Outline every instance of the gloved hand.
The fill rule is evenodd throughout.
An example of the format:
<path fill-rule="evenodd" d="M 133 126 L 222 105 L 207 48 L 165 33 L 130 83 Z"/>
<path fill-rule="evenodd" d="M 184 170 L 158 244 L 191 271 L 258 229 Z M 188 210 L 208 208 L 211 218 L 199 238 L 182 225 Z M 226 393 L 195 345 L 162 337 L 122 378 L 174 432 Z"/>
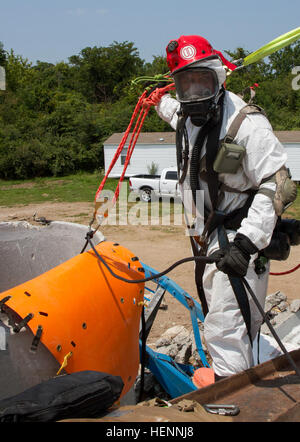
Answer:
<path fill-rule="evenodd" d="M 248 268 L 251 255 L 258 252 L 257 247 L 244 235 L 238 233 L 235 238 L 233 242 L 229 243 L 228 249 L 220 249 L 215 252 L 208 257 L 215 259 L 217 268 L 221 271 L 231 276 L 245 276 Z"/>

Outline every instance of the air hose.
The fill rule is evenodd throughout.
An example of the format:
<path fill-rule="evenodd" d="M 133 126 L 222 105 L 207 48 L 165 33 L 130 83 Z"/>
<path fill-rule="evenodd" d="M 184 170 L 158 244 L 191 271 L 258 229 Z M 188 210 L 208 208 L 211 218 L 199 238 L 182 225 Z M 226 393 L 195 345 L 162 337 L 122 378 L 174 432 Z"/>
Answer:
<path fill-rule="evenodd" d="M 274 338 L 294 369 L 297 376 L 300 377 L 300 372 L 298 367 L 293 359 L 283 344 L 272 325 L 268 318 L 268 316 L 264 311 L 253 291 L 250 286 L 247 280 L 243 277 L 241 279 L 248 292 L 252 298 L 263 319 L 264 319 L 268 327 Z"/>
<path fill-rule="evenodd" d="M 87 242 L 91 247 L 95 254 L 97 258 L 101 261 L 111 274 L 114 277 L 124 282 L 129 283 L 140 283 L 149 281 L 160 278 L 168 273 L 176 267 L 184 263 L 192 261 L 204 261 L 207 263 L 214 263 L 216 262 L 215 258 L 211 258 L 204 256 L 196 256 L 184 258 L 174 263 L 169 267 L 162 272 L 159 273 L 146 278 L 135 280 L 129 280 L 118 275 L 114 273 L 110 267 L 98 252 L 95 247 L 91 239 L 91 233 L 93 232 L 88 232 L 86 238 Z M 243 276 L 241 279 L 248 292 L 252 298 L 258 309 L 263 319 L 266 323 L 268 327 L 274 338 L 294 369 L 296 374 L 300 377 L 300 372 L 295 362 L 291 356 L 288 352 L 280 339 L 274 329 L 258 300 L 246 279 Z"/>
<path fill-rule="evenodd" d="M 92 241 L 93 232 L 89 231 L 86 236 L 86 242 L 81 254 L 89 243 L 96 256 L 107 269 L 113 277 L 124 282 L 133 284 L 145 282 L 160 278 L 168 273 L 176 267 L 186 262 L 195 261 L 204 261 L 207 263 L 214 263 L 215 259 L 203 256 L 198 256 L 188 257 L 180 260 L 174 263 L 164 271 L 146 278 L 135 280 L 129 280 L 120 276 L 113 272 L 113 271 L 96 249 Z M 142 328 L 142 336 L 141 343 L 142 341 L 141 358 L 141 380 L 139 396 L 139 403 L 142 399 L 144 390 L 144 374 L 146 355 L 146 346 L 145 323 L 145 313 L 143 308 L 141 316 Z"/>
<path fill-rule="evenodd" d="M 187 117 L 188 116 L 178 115 L 178 120 L 176 130 L 176 150 L 177 166 L 178 172 L 179 184 L 183 183 L 186 177 L 188 165 L 189 153 L 189 143 L 187 131 L 185 124 Z M 184 150 L 183 148 L 183 144 L 182 142 L 184 138 Z"/>
<path fill-rule="evenodd" d="M 174 263 L 169 267 L 163 271 L 154 275 L 150 276 L 146 278 L 134 280 L 130 280 L 122 277 L 113 272 L 113 271 L 96 249 L 88 232 L 87 237 L 87 243 L 90 245 L 96 256 L 103 264 L 111 274 L 114 277 L 124 282 L 133 284 L 147 282 L 156 279 L 160 278 L 168 273 L 178 266 L 184 263 L 194 261 L 204 261 L 207 263 L 214 263 L 216 259 L 203 256 L 195 256 L 184 258 Z"/>
<path fill-rule="evenodd" d="M 199 164 L 202 147 L 206 136 L 208 132 L 207 130 L 206 132 L 205 127 L 201 128 L 195 144 L 193 148 L 191 157 L 190 166 L 190 185 L 192 193 L 193 200 L 196 207 L 197 207 L 197 190 L 200 189 L 199 176 Z"/>
<path fill-rule="evenodd" d="M 280 276 L 292 273 L 300 268 L 300 264 L 298 264 L 298 265 L 291 269 L 287 271 L 281 272 L 276 272 L 278 273 L 272 272 L 271 272 L 268 274 L 275 276 Z"/>

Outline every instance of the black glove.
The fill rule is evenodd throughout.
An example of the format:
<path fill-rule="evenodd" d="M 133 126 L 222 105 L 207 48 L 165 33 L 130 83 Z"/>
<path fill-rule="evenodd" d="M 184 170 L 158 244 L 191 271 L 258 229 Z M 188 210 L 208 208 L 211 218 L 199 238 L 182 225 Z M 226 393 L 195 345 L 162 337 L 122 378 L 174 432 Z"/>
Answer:
<path fill-rule="evenodd" d="M 217 268 L 221 271 L 231 276 L 236 276 L 238 277 L 246 275 L 251 255 L 258 252 L 257 247 L 244 235 L 238 233 L 235 238 L 233 242 L 229 243 L 228 249 L 221 249 L 216 251 L 209 257 L 215 259 Z"/>

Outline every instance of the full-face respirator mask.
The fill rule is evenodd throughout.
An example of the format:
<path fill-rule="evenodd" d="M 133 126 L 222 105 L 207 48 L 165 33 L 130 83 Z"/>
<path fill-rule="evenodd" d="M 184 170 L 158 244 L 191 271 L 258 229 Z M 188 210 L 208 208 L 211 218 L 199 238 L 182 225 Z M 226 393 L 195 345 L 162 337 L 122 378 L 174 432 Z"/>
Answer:
<path fill-rule="evenodd" d="M 204 124 L 215 114 L 217 105 L 217 100 L 219 93 L 219 86 L 217 74 L 213 69 L 197 66 L 199 67 L 191 67 L 179 71 L 173 75 L 176 88 L 177 98 L 181 105 L 181 112 L 183 116 L 190 117 L 193 124 L 197 126 L 201 126 Z"/>

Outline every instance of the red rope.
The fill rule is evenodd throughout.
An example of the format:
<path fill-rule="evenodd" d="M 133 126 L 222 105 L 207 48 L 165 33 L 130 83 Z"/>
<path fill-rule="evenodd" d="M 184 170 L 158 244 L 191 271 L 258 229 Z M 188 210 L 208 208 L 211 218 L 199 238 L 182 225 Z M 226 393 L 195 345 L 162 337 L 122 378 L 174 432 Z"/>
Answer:
<path fill-rule="evenodd" d="M 272 272 L 268 273 L 271 275 L 272 275 L 276 276 L 289 274 L 295 271 L 299 268 L 300 268 L 300 264 L 297 265 L 297 266 L 287 271 L 283 272 L 276 273 Z"/>
<path fill-rule="evenodd" d="M 152 105 L 157 105 L 165 93 L 172 89 L 175 89 L 174 82 L 162 88 L 156 88 L 147 98 L 147 90 L 145 90 L 139 99 L 132 116 L 129 124 L 125 132 L 107 171 L 95 195 L 95 202 L 98 200 L 107 179 L 111 171 L 119 157 L 124 147 L 135 119 L 137 118 L 129 143 L 122 173 L 118 182 L 112 202 L 114 205 L 118 198 L 123 180 L 138 138 L 142 128 L 145 119 Z"/>
<path fill-rule="evenodd" d="M 113 158 L 109 167 L 96 193 L 95 198 L 95 202 L 102 191 L 106 181 L 111 171 L 119 157 L 127 140 L 131 127 L 135 119 L 138 112 L 142 105 L 142 103 L 146 95 L 146 90 L 139 99 L 137 104 L 132 115 L 130 122 L 127 129 L 124 134 L 120 143 Z"/>
<path fill-rule="evenodd" d="M 122 183 L 128 166 L 134 149 L 139 135 L 146 117 L 150 108 L 150 105 L 146 106 L 148 107 L 142 109 L 139 116 L 137 121 L 133 132 L 131 138 L 127 151 L 126 159 L 125 160 L 123 170 L 118 183 L 113 200 L 113 204 L 115 203 L 118 198 Z"/>

